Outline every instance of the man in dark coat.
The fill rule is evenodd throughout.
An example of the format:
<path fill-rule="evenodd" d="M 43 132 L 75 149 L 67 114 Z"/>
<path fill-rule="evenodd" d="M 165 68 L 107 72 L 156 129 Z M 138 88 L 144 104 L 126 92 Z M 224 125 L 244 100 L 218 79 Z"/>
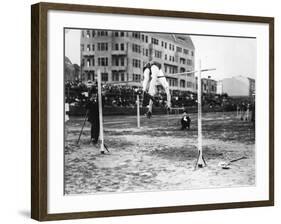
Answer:
<path fill-rule="evenodd" d="M 255 102 L 254 102 L 251 109 L 252 111 L 251 120 L 255 128 Z"/>
<path fill-rule="evenodd" d="M 246 114 L 247 110 L 247 106 L 245 102 L 242 102 L 240 106 L 241 112 L 241 118 L 239 118 L 243 121 L 244 119 L 246 122 L 247 118 Z"/>
<path fill-rule="evenodd" d="M 98 142 L 99 136 L 100 125 L 99 122 L 99 112 L 98 97 L 97 93 L 92 93 L 91 97 L 89 101 L 86 106 L 86 108 L 88 111 L 88 120 L 91 124 L 91 140 L 93 144 L 96 144 Z"/>

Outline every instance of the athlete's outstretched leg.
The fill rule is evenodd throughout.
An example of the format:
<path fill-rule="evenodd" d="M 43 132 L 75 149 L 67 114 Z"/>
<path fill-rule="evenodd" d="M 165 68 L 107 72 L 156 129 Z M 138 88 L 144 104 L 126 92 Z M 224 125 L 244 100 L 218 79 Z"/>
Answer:
<path fill-rule="evenodd" d="M 142 84 L 143 88 L 144 93 L 146 91 L 148 91 L 149 84 L 150 74 L 149 75 L 150 71 L 148 68 L 144 70 L 144 79 Z"/>
<path fill-rule="evenodd" d="M 159 70 L 157 66 L 153 65 L 152 67 L 151 65 L 151 80 L 149 86 L 148 94 L 150 95 L 149 108 L 147 114 L 148 117 L 151 117 L 152 112 L 153 98 L 155 96 L 156 92 L 156 83 L 159 72 Z"/>
<path fill-rule="evenodd" d="M 156 92 L 156 83 L 159 72 L 159 68 L 155 65 L 152 65 L 151 68 L 151 79 L 148 92 L 152 98 L 155 96 Z"/>
<path fill-rule="evenodd" d="M 142 84 L 143 89 L 142 106 L 145 107 L 149 105 L 149 102 L 150 98 L 148 92 L 149 87 L 150 75 L 150 69 L 148 68 L 146 68 L 143 73 L 144 77 Z"/>
<path fill-rule="evenodd" d="M 153 102 L 150 98 L 149 102 L 148 109 L 146 113 L 145 112 L 146 117 L 150 119 L 152 115 L 152 110 Z"/>
<path fill-rule="evenodd" d="M 169 83 L 167 81 L 166 77 L 165 77 L 163 72 L 160 68 L 159 73 L 159 77 L 160 75 L 159 81 L 164 89 L 166 93 L 167 97 L 167 106 L 169 110 L 171 107 L 171 96 L 169 87 Z"/>

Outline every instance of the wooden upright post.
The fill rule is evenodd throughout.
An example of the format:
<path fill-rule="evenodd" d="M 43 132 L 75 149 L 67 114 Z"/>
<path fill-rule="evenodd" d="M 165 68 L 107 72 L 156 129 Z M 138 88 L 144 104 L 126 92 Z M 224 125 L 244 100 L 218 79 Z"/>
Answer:
<path fill-rule="evenodd" d="M 97 71 L 98 85 L 98 98 L 99 114 L 99 118 L 100 134 L 100 138 L 101 142 L 100 151 L 103 155 L 104 153 L 104 148 L 105 150 L 104 144 L 104 140 L 103 123 L 102 106 L 102 96 L 101 79 L 101 71 L 99 70 Z"/>
<path fill-rule="evenodd" d="M 201 168 L 206 165 L 203 155 L 202 144 L 202 103 L 201 101 L 202 97 L 201 90 L 202 92 L 201 85 L 201 59 L 200 61 L 199 59 L 198 81 L 197 79 L 198 87 L 198 94 L 197 92 L 198 98 L 198 135 L 198 156 L 195 169 L 196 168 Z"/>
<path fill-rule="evenodd" d="M 137 94 L 137 128 L 140 128 L 140 101 L 139 94 Z"/>

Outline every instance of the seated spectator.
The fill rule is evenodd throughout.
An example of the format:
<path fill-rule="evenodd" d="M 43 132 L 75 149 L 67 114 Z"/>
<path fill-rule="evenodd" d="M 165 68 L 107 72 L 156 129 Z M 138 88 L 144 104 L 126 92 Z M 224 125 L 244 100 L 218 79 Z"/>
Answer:
<path fill-rule="evenodd" d="M 187 127 L 189 131 L 190 127 L 190 125 L 191 121 L 190 118 L 185 111 L 184 111 L 183 115 L 181 119 L 181 130 L 185 130 Z"/>

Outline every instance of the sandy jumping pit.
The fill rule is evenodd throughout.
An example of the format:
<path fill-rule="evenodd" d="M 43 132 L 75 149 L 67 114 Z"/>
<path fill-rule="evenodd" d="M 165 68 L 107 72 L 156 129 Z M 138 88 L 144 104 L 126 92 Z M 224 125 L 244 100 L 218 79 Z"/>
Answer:
<path fill-rule="evenodd" d="M 77 135 L 79 128 L 80 121 L 73 120 L 68 126 L 67 145 L 65 149 L 65 194 L 116 192 L 126 192 L 172 190 L 249 186 L 255 184 L 255 160 L 254 131 L 250 123 L 238 121 L 231 117 L 223 121 L 223 128 L 214 125 L 214 118 L 210 115 L 203 126 L 203 152 L 208 166 L 201 169 L 194 170 L 197 154 L 197 127 L 194 121 L 190 131 L 180 131 L 178 126 L 174 125 L 167 126 L 165 119 L 153 120 L 146 124 L 144 119 L 141 130 L 134 127 L 122 128 L 119 123 L 116 127 L 110 124 L 115 120 L 111 118 L 105 126 L 105 140 L 110 152 L 104 155 L 100 154 L 98 145 L 94 146 L 89 142 L 89 124 L 85 129 L 82 136 L 80 146 L 76 145 Z M 226 170 L 218 166 L 219 162 L 231 160 L 245 155 L 247 158 L 231 164 L 230 169 Z"/>

